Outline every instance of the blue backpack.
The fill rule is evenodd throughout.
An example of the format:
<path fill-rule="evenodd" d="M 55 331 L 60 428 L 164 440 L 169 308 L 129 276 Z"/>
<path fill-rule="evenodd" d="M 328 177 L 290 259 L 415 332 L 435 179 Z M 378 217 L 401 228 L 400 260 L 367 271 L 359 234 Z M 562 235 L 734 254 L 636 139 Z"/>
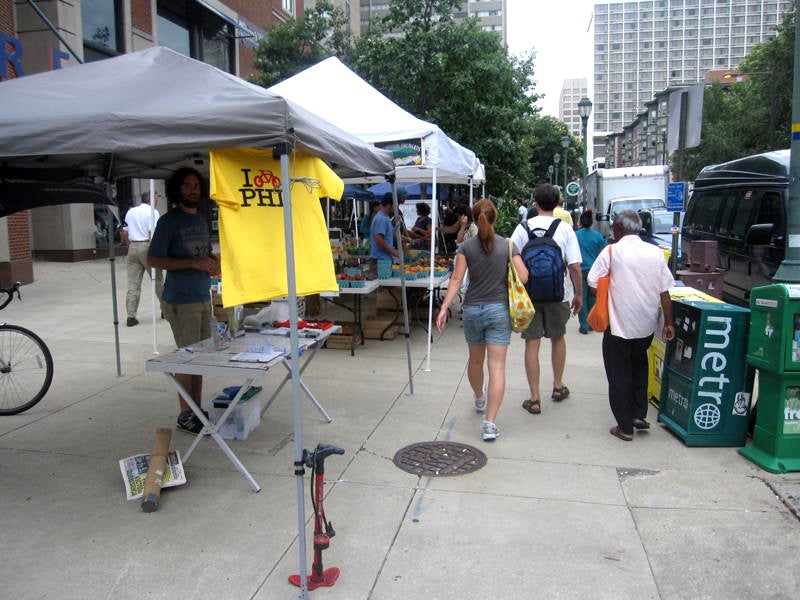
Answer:
<path fill-rule="evenodd" d="M 529 276 L 526 288 L 531 299 L 534 303 L 553 302 L 561 302 L 564 298 L 564 286 L 565 264 L 561 248 L 553 238 L 555 231 L 561 222 L 560 218 L 555 218 L 547 230 L 540 228 L 529 229 L 526 221 L 521 222 L 528 235 L 528 241 L 522 249 L 520 255 L 529 272 Z"/>

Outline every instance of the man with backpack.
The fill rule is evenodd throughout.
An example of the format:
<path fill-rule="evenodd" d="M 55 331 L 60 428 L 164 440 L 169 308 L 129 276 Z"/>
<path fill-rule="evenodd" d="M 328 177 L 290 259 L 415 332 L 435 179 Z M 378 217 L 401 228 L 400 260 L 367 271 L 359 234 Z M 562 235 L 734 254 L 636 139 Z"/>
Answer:
<path fill-rule="evenodd" d="M 539 214 L 517 226 L 511 237 L 529 271 L 529 279 L 526 287 L 536 309 L 536 315 L 528 328 L 521 334 L 525 342 L 525 368 L 530 390 L 530 398 L 521 404 L 530 414 L 539 414 L 541 410 L 539 387 L 540 372 L 539 351 L 541 338 L 546 337 L 551 339 L 551 359 L 553 371 L 553 390 L 551 395 L 552 401 L 561 401 L 569 397 L 569 390 L 562 379 L 566 361 L 566 324 L 572 314 L 577 314 L 581 307 L 582 299 L 581 253 L 574 230 L 552 214 L 558 203 L 559 193 L 551 184 L 542 184 L 535 189 L 533 195 Z M 567 271 L 572 285 L 565 281 Z"/>

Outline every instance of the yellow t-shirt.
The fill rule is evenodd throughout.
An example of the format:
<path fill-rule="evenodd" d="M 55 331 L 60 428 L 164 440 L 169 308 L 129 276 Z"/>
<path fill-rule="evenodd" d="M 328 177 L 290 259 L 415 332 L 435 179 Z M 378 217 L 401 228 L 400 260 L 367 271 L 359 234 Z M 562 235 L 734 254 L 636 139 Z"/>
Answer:
<path fill-rule="evenodd" d="M 210 154 L 210 195 L 219 204 L 219 221 L 223 306 L 228 307 L 288 296 L 284 225 L 283 198 L 280 161 L 273 160 L 271 150 L 251 148 L 213 149 Z M 293 182 L 291 189 L 294 252 L 297 296 L 338 290 L 327 228 L 319 199 L 324 196 L 340 200 L 344 189 L 343 181 L 320 159 L 297 152 L 290 156 L 290 176 Z"/>
<path fill-rule="evenodd" d="M 553 211 L 553 216 L 554 216 L 569 224 L 571 226 L 573 226 L 573 221 L 572 217 L 570 213 L 560 206 L 556 206 Z"/>

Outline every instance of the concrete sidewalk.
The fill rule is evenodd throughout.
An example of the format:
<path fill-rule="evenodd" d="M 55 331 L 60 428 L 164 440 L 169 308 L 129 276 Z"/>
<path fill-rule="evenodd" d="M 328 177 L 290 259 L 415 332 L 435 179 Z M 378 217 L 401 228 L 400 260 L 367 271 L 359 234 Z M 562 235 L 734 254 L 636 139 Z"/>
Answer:
<path fill-rule="evenodd" d="M 425 371 L 425 334 L 418 326 L 412 329 L 414 395 L 408 395 L 405 342 L 368 340 L 352 358 L 346 350 L 321 349 L 303 378 L 335 420 L 329 424 L 303 399 L 304 448 L 322 442 L 344 447 L 347 453 L 327 459 L 325 509 L 337 532 L 323 558 L 325 567 L 338 566 L 343 573 L 335 586 L 309 592 L 310 597 L 346 599 L 599 598 L 795 598 L 800 587 L 800 523 L 783 502 L 800 495 L 800 474 L 771 475 L 738 455 L 735 448 L 690 448 L 656 422 L 656 410 L 651 408 L 652 429 L 626 444 L 607 434 L 611 424 L 598 334 L 578 335 L 576 322 L 569 325 L 566 382 L 572 394 L 564 403 L 550 402 L 549 344 L 543 344 L 543 414 L 533 417 L 519 407 L 528 394 L 522 361 L 523 342 L 515 335 L 508 358 L 506 399 L 497 421 L 502 435 L 495 444 L 483 444 L 465 373 L 466 344 L 457 318 L 434 340 L 430 372 Z M 62 600 L 158 598 L 267 599 L 294 598 L 299 591 L 286 582 L 298 563 L 291 392 L 287 386 L 247 440 L 230 444 L 264 489 L 255 494 L 215 444 L 205 439 L 187 465 L 188 485 L 165 490 L 157 513 L 142 514 L 138 502 L 126 502 L 117 460 L 150 449 L 156 427 L 174 427 L 178 402 L 165 376 L 143 371 L 154 350 L 150 303 L 144 298 L 138 327 L 120 329 L 123 376 L 116 376 L 108 260 L 69 264 L 36 262 L 35 281 L 2 314 L 2 318 L 37 331 L 52 348 L 56 369 L 53 387 L 42 402 L 24 414 L 0 418 L 0 598 L 17 600 L 51 598 Z M 418 477 L 399 470 L 391 461 L 397 450 L 411 443 L 445 439 L 473 445 L 488 455 L 488 464 L 474 473 L 455 477 Z M 156 349 L 164 353 L 174 347 L 167 323 L 158 320 Z M 120 319 L 124 325 L 125 259 L 116 263 Z M 193 437 L 176 431 L 172 446 L 185 451 Z M 207 396 L 232 382 L 205 379 Z M 264 380 L 267 388 L 281 380 L 277 372 Z M 310 521 L 306 537 L 311 562 Z"/>

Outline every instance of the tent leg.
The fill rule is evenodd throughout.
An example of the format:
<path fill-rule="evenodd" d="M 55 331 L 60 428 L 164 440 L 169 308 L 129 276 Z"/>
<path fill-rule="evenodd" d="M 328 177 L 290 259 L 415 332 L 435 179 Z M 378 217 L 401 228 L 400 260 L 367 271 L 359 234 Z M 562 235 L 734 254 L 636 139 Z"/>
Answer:
<path fill-rule="evenodd" d="M 392 183 L 393 209 L 395 220 L 395 237 L 398 241 L 399 258 L 400 262 L 401 293 L 404 319 L 404 335 L 406 342 L 407 364 L 408 368 L 409 388 L 408 395 L 414 395 L 413 384 L 413 378 L 411 361 L 410 338 L 409 319 L 408 315 L 407 294 L 405 282 L 404 256 L 402 243 L 400 240 L 400 223 L 399 219 L 403 217 L 399 214 L 396 183 L 393 179 Z"/>
<path fill-rule="evenodd" d="M 306 556 L 304 493 L 303 438 L 301 416 L 301 391 L 297 299 L 291 199 L 291 187 L 292 183 L 287 145 L 283 144 L 273 148 L 273 157 L 279 153 L 280 158 L 283 193 L 284 224 L 290 330 L 291 364 L 292 398 L 292 409 L 294 429 L 295 454 L 294 469 L 296 484 L 299 562 L 300 599 L 308 599 Z"/>
<path fill-rule="evenodd" d="M 117 301 L 116 273 L 115 268 L 116 261 L 113 234 L 113 222 L 107 233 L 107 239 L 109 251 L 109 258 L 111 279 L 112 301 L 112 309 L 114 330 L 116 358 L 117 376 L 122 378 L 121 363 L 120 343 L 119 334 L 119 321 Z"/>

